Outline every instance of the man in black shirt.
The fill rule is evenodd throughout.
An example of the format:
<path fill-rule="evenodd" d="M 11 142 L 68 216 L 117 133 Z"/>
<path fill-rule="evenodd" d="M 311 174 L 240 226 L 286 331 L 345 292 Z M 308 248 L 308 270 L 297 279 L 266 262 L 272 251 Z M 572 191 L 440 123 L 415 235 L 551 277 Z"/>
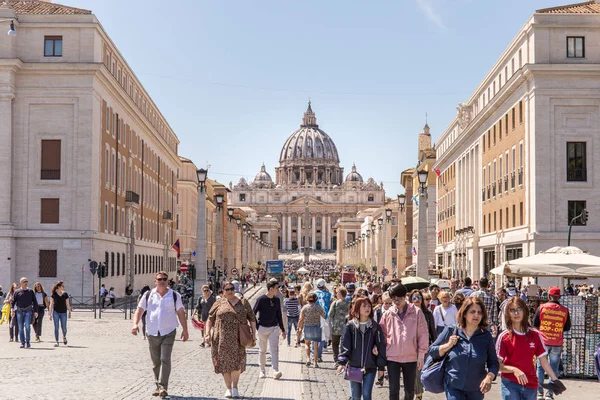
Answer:
<path fill-rule="evenodd" d="M 257 317 L 258 334 L 259 338 L 260 378 L 265 378 L 266 374 L 265 370 L 266 366 L 266 353 L 267 341 L 269 344 L 269 351 L 271 355 L 274 379 L 279 379 L 282 375 L 278 368 L 279 361 L 278 358 L 278 349 L 279 343 L 278 334 L 281 332 L 282 339 L 286 337 L 285 329 L 283 323 L 280 300 L 277 296 L 279 289 L 279 284 L 275 281 L 269 281 L 267 284 L 267 294 L 258 298 L 253 310 Z"/>
<path fill-rule="evenodd" d="M 28 280 L 25 276 L 20 279 L 21 288 L 15 290 L 11 303 L 12 314 L 12 318 L 17 317 L 17 322 L 19 329 L 19 335 L 21 339 L 21 348 L 30 348 L 30 340 L 31 322 L 33 318 L 37 318 L 38 314 L 37 311 L 38 305 L 34 291 L 28 288 Z"/>

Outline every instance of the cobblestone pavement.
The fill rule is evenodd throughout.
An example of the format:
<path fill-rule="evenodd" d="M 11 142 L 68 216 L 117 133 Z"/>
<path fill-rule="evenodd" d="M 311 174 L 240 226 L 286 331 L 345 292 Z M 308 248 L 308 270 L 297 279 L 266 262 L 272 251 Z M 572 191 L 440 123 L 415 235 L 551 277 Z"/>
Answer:
<path fill-rule="evenodd" d="M 43 399 L 85 400 L 90 399 L 152 399 L 153 381 L 147 343 L 139 336 L 135 337 L 130 334 L 131 322 L 118 313 L 106 313 L 101 320 L 94 320 L 91 313 L 77 312 L 69 322 L 69 345 L 53 348 L 53 324 L 46 319 L 41 343 L 32 343 L 32 349 L 19 349 L 18 344 L 8 342 L 8 328 L 6 324 L 0 326 L 0 363 L 3 367 L 2 382 L 0 386 L 0 400 Z M 280 347 L 280 368 L 284 374 L 281 381 L 277 382 L 270 378 L 259 380 L 258 349 L 248 350 L 248 366 L 240 381 L 240 392 L 248 399 L 306 399 L 343 400 L 349 398 L 349 384 L 340 376 L 335 375 L 331 349 L 326 348 L 320 370 L 303 366 L 303 352 L 301 348 L 286 347 L 282 340 Z M 173 399 L 210 400 L 223 398 L 224 386 L 220 376 L 214 374 L 209 349 L 200 348 L 200 333 L 190 328 L 191 339 L 185 343 L 178 340 L 174 347 L 169 391 Z M 556 399 L 598 400 L 598 383 L 594 381 L 567 380 L 568 393 Z M 374 389 L 374 400 L 388 399 L 387 386 Z M 499 400 L 499 386 L 495 384 L 492 392 L 486 399 Z M 424 399 L 444 399 L 443 395 L 425 394 Z M 253 299 L 265 292 L 262 287 Z"/>

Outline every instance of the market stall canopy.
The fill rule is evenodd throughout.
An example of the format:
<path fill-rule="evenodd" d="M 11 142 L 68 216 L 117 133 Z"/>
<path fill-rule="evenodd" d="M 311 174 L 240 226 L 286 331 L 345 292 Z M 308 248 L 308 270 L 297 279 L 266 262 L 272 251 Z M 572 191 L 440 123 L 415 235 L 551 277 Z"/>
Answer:
<path fill-rule="evenodd" d="M 569 246 L 571 247 L 555 247 L 535 255 L 508 261 L 490 271 L 492 274 L 518 277 L 560 277 L 569 278 L 600 277 L 600 257 L 587 254 L 577 247 Z"/>
<path fill-rule="evenodd" d="M 298 275 L 299 274 L 308 274 L 309 272 L 306 268 L 302 267 L 297 270 Z"/>

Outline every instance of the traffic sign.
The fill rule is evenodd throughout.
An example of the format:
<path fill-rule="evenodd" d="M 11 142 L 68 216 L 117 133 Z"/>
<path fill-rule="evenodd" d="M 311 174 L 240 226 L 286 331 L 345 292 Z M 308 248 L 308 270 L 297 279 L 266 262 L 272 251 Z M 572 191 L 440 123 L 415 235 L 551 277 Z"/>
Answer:
<path fill-rule="evenodd" d="M 385 277 L 386 276 L 390 273 L 389 272 L 387 268 L 383 268 L 381 272 L 381 275 Z"/>
<path fill-rule="evenodd" d="M 89 265 L 90 271 L 92 275 L 95 275 L 98 268 L 98 263 L 95 261 L 91 261 Z"/>
<path fill-rule="evenodd" d="M 236 268 L 234 268 L 231 270 L 231 274 L 233 275 L 237 275 L 238 272 Z"/>
<path fill-rule="evenodd" d="M 193 251 L 192 254 L 194 256 L 196 256 L 197 253 L 195 252 L 197 251 Z"/>
<path fill-rule="evenodd" d="M 181 264 L 180 266 L 180 270 L 182 273 L 186 273 L 188 269 L 188 265 L 186 264 Z"/>

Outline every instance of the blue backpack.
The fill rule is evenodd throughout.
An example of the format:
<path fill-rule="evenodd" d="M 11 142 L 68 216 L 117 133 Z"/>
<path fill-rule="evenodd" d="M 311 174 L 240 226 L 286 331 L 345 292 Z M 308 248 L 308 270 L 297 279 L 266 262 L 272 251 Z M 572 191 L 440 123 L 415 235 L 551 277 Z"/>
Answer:
<path fill-rule="evenodd" d="M 420 378 L 424 388 L 426 391 L 437 394 L 444 393 L 445 363 L 448 353 L 446 353 L 441 359 L 435 360 L 429 355 L 421 372 Z M 456 335 L 458 327 L 455 326 L 452 336 Z"/>

